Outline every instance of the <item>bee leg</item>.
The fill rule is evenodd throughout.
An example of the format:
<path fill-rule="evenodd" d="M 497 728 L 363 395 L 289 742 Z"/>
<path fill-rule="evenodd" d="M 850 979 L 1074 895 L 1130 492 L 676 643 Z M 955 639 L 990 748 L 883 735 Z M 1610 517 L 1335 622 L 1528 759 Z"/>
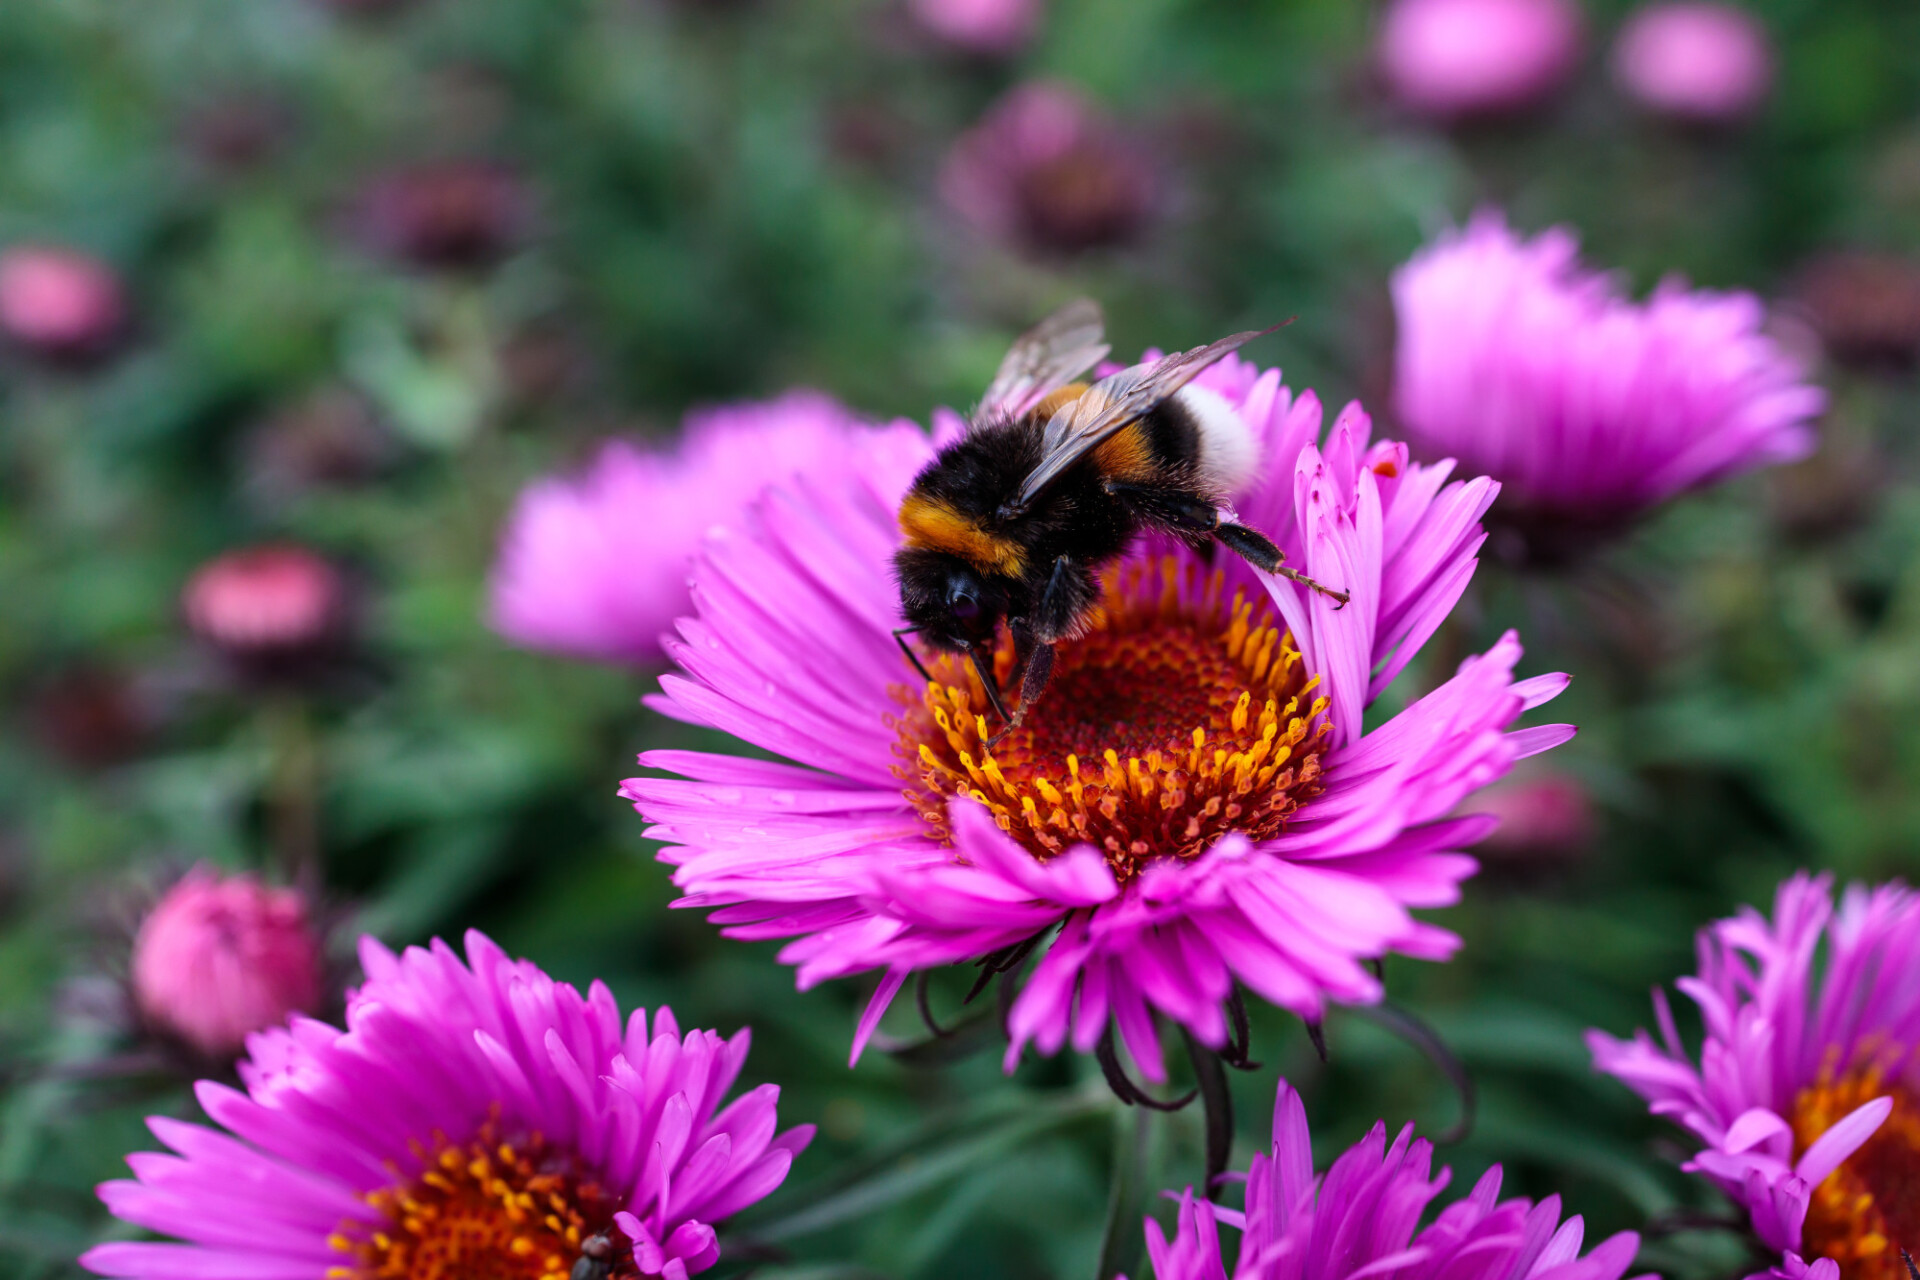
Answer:
<path fill-rule="evenodd" d="M 901 650 L 925 683 L 932 683 L 933 679 L 918 656 L 905 641 L 904 636 L 918 629 L 910 627 L 895 629 L 892 633 Z"/>
<path fill-rule="evenodd" d="M 1013 685 L 1022 691 L 1010 716 L 1002 711 L 1002 728 L 985 742 L 985 746 L 991 750 L 1010 732 L 1021 724 L 1030 701 L 1026 692 L 1036 652 L 1045 645 L 1037 646 L 1032 627 L 1024 617 L 1013 617 L 1006 620 L 1014 643 L 1014 665 L 1011 673 Z M 1049 649 L 1049 667 L 1051 654 Z"/>
<path fill-rule="evenodd" d="M 1002 699 L 993 667 L 993 648 L 991 643 L 976 646 L 969 651 L 976 671 L 990 705 L 998 717 L 1010 728 L 1012 721 Z"/>
<path fill-rule="evenodd" d="M 1044 690 L 1050 678 L 1055 658 L 1055 649 L 1051 643 L 1041 642 L 1036 644 L 1029 658 L 1020 686 L 1019 701 L 1015 715 L 1015 724 L 1024 714 L 1026 709 L 1036 701 Z"/>
<path fill-rule="evenodd" d="M 1105 486 L 1114 496 L 1129 504 L 1144 520 L 1190 539 L 1201 538 L 1216 540 L 1260 570 L 1295 581 L 1336 601 L 1341 608 L 1351 599 L 1349 593 L 1329 588 L 1304 574 L 1283 565 L 1284 555 L 1266 536 L 1246 526 L 1221 520 L 1217 507 L 1204 498 L 1175 487 L 1138 484 L 1109 480 Z"/>
<path fill-rule="evenodd" d="M 1299 583 L 1337 602 L 1336 607 L 1343 607 L 1351 600 L 1348 592 L 1331 588 L 1300 572 L 1285 566 L 1283 553 L 1265 536 L 1245 526 L 1229 522 L 1218 524 L 1212 533 L 1216 539 L 1258 569 Z"/>

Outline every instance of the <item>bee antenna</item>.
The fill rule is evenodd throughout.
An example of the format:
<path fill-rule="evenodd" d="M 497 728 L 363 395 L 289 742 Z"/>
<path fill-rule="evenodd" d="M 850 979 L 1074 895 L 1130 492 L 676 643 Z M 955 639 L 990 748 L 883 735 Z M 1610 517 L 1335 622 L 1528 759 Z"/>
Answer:
<path fill-rule="evenodd" d="M 895 629 L 892 633 L 900 649 L 919 674 L 925 683 L 932 683 L 933 679 L 917 654 L 913 651 L 904 638 L 905 635 L 917 633 L 920 629 L 917 625 Z"/>
<path fill-rule="evenodd" d="M 1900 1255 L 1911 1280 L 1920 1280 L 1920 1268 L 1917 1268 L 1913 1258 L 1909 1252 L 1904 1248 L 1900 1250 Z"/>

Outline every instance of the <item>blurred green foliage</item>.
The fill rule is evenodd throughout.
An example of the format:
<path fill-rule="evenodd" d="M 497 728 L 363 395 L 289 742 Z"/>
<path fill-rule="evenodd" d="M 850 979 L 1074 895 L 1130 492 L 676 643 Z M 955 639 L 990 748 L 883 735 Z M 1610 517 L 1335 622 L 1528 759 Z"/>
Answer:
<path fill-rule="evenodd" d="M 1120 351 L 1188 343 L 1280 315 L 1299 320 L 1259 353 L 1334 403 L 1358 394 L 1383 411 L 1391 328 L 1384 279 L 1436 226 L 1490 200 L 1528 227 L 1573 223 L 1591 257 L 1646 285 L 1667 272 L 1779 296 L 1807 257 L 1832 244 L 1920 252 L 1920 11 L 1905 0 L 1756 0 L 1783 57 L 1777 95 L 1751 128 L 1717 135 L 1675 132 L 1639 119 L 1606 83 L 1603 48 L 1625 5 L 1592 0 L 1589 59 L 1566 99 L 1522 122 L 1445 134 L 1380 104 L 1363 69 L 1372 13 L 1353 0 L 1056 0 L 1031 51 L 1002 65 L 953 58 L 908 37 L 886 0 L 432 0 L 356 21 L 304 0 L 11 0 L 0 8 L 0 242 L 55 241 L 98 253 L 126 274 L 135 318 L 122 351 L 84 371 L 8 358 L 0 407 L 0 681 L 12 709 L 0 748 L 0 1271 L 45 1280 L 92 1240 L 119 1233 L 90 1192 L 144 1141 L 143 1113 L 194 1114 L 184 1080 L 110 1070 L 129 1045 L 110 998 L 143 893 L 187 862 L 277 870 L 273 818 L 286 725 L 310 737 L 339 960 L 360 928 L 399 944 L 477 926 L 567 980 L 607 979 L 625 1005 L 671 1003 L 685 1022 L 756 1029 L 749 1075 L 782 1083 L 782 1120 L 824 1127 L 784 1190 L 737 1225 L 784 1252 L 763 1277 L 1088 1276 L 1101 1249 L 1115 1162 L 1144 1161 L 1121 1201 L 1154 1212 L 1152 1193 L 1198 1176 L 1200 1119 L 1183 1113 L 1138 1136 L 1083 1060 L 1030 1061 L 1005 1082 L 993 1055 L 917 1070 L 875 1053 L 846 1070 L 858 983 L 793 995 L 790 971 L 682 911 L 616 785 L 637 750 L 690 736 L 638 706 L 652 678 L 509 651 L 481 626 L 482 583 L 501 515 L 519 486 L 610 432 L 666 436 L 688 404 L 814 384 L 880 416 L 971 402 L 1011 333 L 1050 303 L 1083 291 L 1106 302 Z M 1910 873 L 1920 846 L 1920 526 L 1914 376 L 1829 369 L 1834 398 L 1819 459 L 1677 504 L 1593 566 L 1551 579 L 1485 566 L 1468 603 L 1405 685 L 1514 624 L 1530 643 L 1526 669 L 1577 674 L 1557 711 L 1584 731 L 1555 761 L 1598 797 L 1603 835 L 1581 856 L 1494 864 L 1443 919 L 1468 941 L 1451 965 L 1388 964 L 1392 996 L 1433 1023 L 1477 1075 L 1479 1123 L 1447 1156 L 1460 1185 L 1497 1159 L 1517 1192 L 1558 1191 L 1601 1232 L 1711 1197 L 1672 1168 L 1662 1133 L 1623 1088 L 1590 1075 L 1579 1031 L 1644 1023 L 1648 989 L 1690 964 L 1692 930 L 1808 864 L 1865 879 Z M 1076 81 L 1156 146 L 1177 200 L 1141 245 L 1040 263 L 978 241 L 940 207 L 931 178 L 946 145 L 1010 84 L 1037 75 Z M 303 539 L 354 565 L 366 584 L 368 669 L 288 706 L 216 679 L 182 634 L 174 599 L 188 572 L 213 552 L 265 537 Z M 1447 1085 L 1419 1054 L 1358 1017 L 1335 1015 L 1323 1067 L 1291 1018 L 1255 1011 L 1256 1074 L 1239 1078 L 1239 1164 L 1264 1141 L 1276 1070 L 1303 1088 L 1324 1155 L 1381 1117 L 1437 1131 L 1457 1114 Z M 364 250 L 350 227 L 360 184 L 392 166 L 449 156 L 506 162 L 534 193 L 533 234 L 490 271 L 407 271 Z M 373 481 L 262 496 L 254 446 L 263 423 L 343 389 L 393 441 Z M 133 690 L 139 710 L 92 759 L 57 742 L 61 678 L 102 671 Z M 1733 1236 L 1693 1231 L 1649 1241 L 1641 1262 L 1679 1278 L 1725 1275 L 1742 1260 Z M 215 154 L 234 130 L 254 139 L 242 162 Z M 942 975 L 935 1004 L 952 1009 L 962 977 Z"/>

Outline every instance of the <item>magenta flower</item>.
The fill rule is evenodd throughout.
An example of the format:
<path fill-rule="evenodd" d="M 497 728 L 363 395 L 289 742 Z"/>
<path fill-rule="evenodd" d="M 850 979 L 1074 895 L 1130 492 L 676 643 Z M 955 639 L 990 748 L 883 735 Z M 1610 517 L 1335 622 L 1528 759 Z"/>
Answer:
<path fill-rule="evenodd" d="M 133 945 L 130 977 L 135 1003 L 146 1023 L 163 1034 L 176 1037 L 209 1059 L 231 1058 L 251 1033 L 284 1023 L 290 1014 L 314 1012 L 322 995 L 322 969 L 319 942 L 310 925 L 303 897 L 293 889 L 267 887 L 248 875 L 221 878 L 205 868 L 195 868 L 170 889 L 143 920 Z"/>
<path fill-rule="evenodd" d="M 818 392 L 794 391 L 769 402 L 708 409 L 689 415 L 683 440 L 670 452 L 648 452 L 622 442 L 608 443 L 590 468 L 576 479 L 542 478 L 522 493 L 506 525 L 490 585 L 489 621 L 494 630 L 520 646 L 611 662 L 648 662 L 658 659 L 662 635 L 688 607 L 687 575 L 690 558 L 709 531 L 733 522 L 766 485 L 814 465 L 833 465 L 864 430 L 849 410 Z"/>
<path fill-rule="evenodd" d="M 1749 11 L 1735 5 L 1704 0 L 1663 0 L 1641 7 L 1624 25 L 1614 49 L 1613 72 L 1622 89 L 1646 109 L 1681 120 L 1709 124 L 1729 124 L 1748 117 L 1764 102 L 1772 86 L 1773 60 L 1766 29 Z"/>
<path fill-rule="evenodd" d="M 953 146 L 941 168 L 937 183 L 943 200 L 978 231 L 996 241 L 1037 254 L 1065 254 L 1129 244 L 1145 230 L 1158 207 L 1156 174 L 1142 149 L 1078 91 L 1060 83 L 1034 82 L 1014 88 Z"/>
<path fill-rule="evenodd" d="M 564 1280 L 582 1255 L 631 1260 L 639 1274 L 681 1280 L 712 1265 L 719 1253 L 712 1224 L 775 1190 L 812 1134 L 808 1125 L 775 1136 L 777 1086 L 763 1085 L 720 1108 L 747 1055 L 749 1033 L 681 1032 L 668 1009 L 658 1010 L 650 1036 L 643 1010 L 623 1022 L 611 993 L 596 982 L 586 997 L 469 932 L 466 963 L 443 942 L 396 956 L 369 937 L 360 946 L 368 982 L 349 998 L 345 1031 L 307 1018 L 253 1037 L 240 1069 L 246 1092 L 202 1080 L 197 1098 L 225 1133 L 159 1116 L 148 1124 L 173 1154 L 137 1153 L 128 1159 L 137 1180 L 103 1183 L 99 1193 L 114 1215 L 188 1243 L 107 1243 L 80 1259 L 98 1274 L 135 1280 L 363 1280 L 402 1276 L 472 1276 Z"/>
<path fill-rule="evenodd" d="M 1445 119 L 1509 112 L 1533 105 L 1557 91 L 1573 70 L 1581 52 L 1582 23 L 1578 7 L 1570 0 L 1395 0 L 1383 18 L 1376 53 L 1380 70 L 1396 99 L 1417 113 Z"/>
<path fill-rule="evenodd" d="M 1800 873 L 1779 886 L 1771 919 L 1749 908 L 1700 932 L 1698 974 L 1677 984 L 1701 1010 L 1705 1039 L 1697 1055 L 1685 1049 L 1663 992 L 1654 994 L 1659 1040 L 1642 1030 L 1629 1042 L 1592 1030 L 1587 1037 L 1598 1070 L 1616 1076 L 1705 1145 L 1684 1168 L 1709 1178 L 1745 1209 L 1761 1242 L 1783 1255 L 1772 1274 L 1797 1280 L 1812 1270 L 1828 1280 L 1905 1280 L 1898 1249 L 1920 1240 L 1920 1206 L 1911 1193 L 1920 1172 L 1920 922 L 1920 898 L 1903 886 L 1850 886 L 1835 909 L 1831 877 Z"/>
<path fill-rule="evenodd" d="M 1310 1019 L 1329 1001 L 1374 1002 L 1382 988 L 1363 961 L 1392 951 L 1444 960 L 1459 940 L 1407 910 L 1451 904 L 1475 862 L 1457 852 L 1490 828 L 1486 819 L 1446 817 L 1470 792 L 1571 735 L 1570 725 L 1504 732 L 1522 710 L 1557 695 L 1566 677 L 1513 678 L 1521 647 L 1511 635 L 1370 733 L 1363 713 L 1445 618 L 1471 576 L 1492 481 L 1451 481 L 1452 465 L 1414 466 L 1398 443 L 1369 443 L 1369 419 L 1356 404 L 1341 413 L 1322 449 L 1320 402 L 1231 357 L 1198 379 L 1246 418 L 1265 453 L 1258 479 L 1237 505 L 1241 520 L 1275 538 L 1297 568 L 1354 596 L 1346 608 L 1230 563 L 1211 571 L 1183 547 L 1145 545 L 1108 573 L 1103 615 L 1084 637 L 1061 645 L 1051 685 L 1027 722 L 989 749 L 984 688 L 950 659 L 933 660 L 924 688 L 889 634 L 901 621 L 891 569 L 898 501 L 935 447 L 914 433 L 893 438 L 899 447 L 770 491 L 739 528 L 712 542 L 693 569 L 695 611 L 668 649 L 686 674 L 664 676 L 657 706 L 669 715 L 722 729 L 795 764 L 689 751 L 648 752 L 642 765 L 683 776 L 628 779 L 622 790 L 651 823 L 686 898 L 740 938 L 784 938 L 801 985 L 878 968 L 885 976 L 854 1041 L 855 1057 L 911 972 L 990 956 L 997 965 L 1044 941 L 1044 954 L 1011 1011 L 1009 1069 L 1025 1047 L 1094 1049 L 1113 1022 L 1150 1078 L 1164 1078 L 1154 1010 L 1223 1046 L 1235 981 Z M 1011 641 L 1002 636 L 1000 679 L 1012 669 Z"/>
<path fill-rule="evenodd" d="M 1422 1214 L 1452 1179 L 1447 1167 L 1430 1176 L 1432 1147 L 1406 1124 L 1389 1147 L 1383 1122 L 1337 1158 L 1323 1178 L 1315 1178 L 1305 1110 L 1297 1093 L 1282 1079 L 1276 1104 L 1270 1153 L 1253 1157 L 1247 1177 L 1243 1214 L 1196 1199 L 1190 1187 L 1181 1198 L 1176 1237 L 1170 1244 L 1157 1221 L 1147 1223 L 1147 1244 L 1157 1280 L 1228 1280 L 1217 1228 L 1223 1222 L 1244 1232 L 1233 1280 L 1348 1280 L 1357 1276 L 1392 1280 L 1619 1280 L 1637 1253 L 1639 1238 L 1629 1231 L 1614 1235 L 1581 1257 L 1584 1224 L 1578 1215 L 1561 1224 L 1558 1196 L 1535 1205 L 1522 1197 L 1499 1201 L 1501 1167 L 1489 1168 L 1469 1196 L 1448 1206 L 1424 1229 L 1415 1230 Z"/>
<path fill-rule="evenodd" d="M 1523 526 L 1610 529 L 1647 507 L 1745 470 L 1804 457 L 1814 446 L 1808 422 L 1824 408 L 1824 392 L 1804 382 L 1801 365 L 1761 329 L 1765 310 L 1753 295 L 1690 291 L 1680 281 L 1666 281 L 1644 304 L 1628 301 L 1609 278 L 1581 269 L 1572 232 L 1557 228 L 1523 242 L 1497 213 L 1481 212 L 1464 229 L 1447 233 L 1397 271 L 1392 283 L 1398 324 L 1395 403 L 1411 436 L 1435 455 L 1457 457 L 1464 468 L 1490 473 L 1504 484 L 1501 516 Z"/>

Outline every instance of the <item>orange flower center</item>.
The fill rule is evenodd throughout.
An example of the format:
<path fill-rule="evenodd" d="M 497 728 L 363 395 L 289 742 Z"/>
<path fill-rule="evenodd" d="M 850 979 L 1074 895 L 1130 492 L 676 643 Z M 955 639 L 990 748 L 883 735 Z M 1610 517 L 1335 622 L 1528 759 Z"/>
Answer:
<path fill-rule="evenodd" d="M 610 1276 L 634 1276 L 627 1237 L 611 1224 L 619 1205 L 595 1182 L 579 1173 L 573 1159 L 549 1147 L 538 1135 L 517 1143 L 501 1141 L 490 1123 L 464 1147 L 440 1141 L 422 1173 L 407 1183 L 367 1194 L 374 1222 L 347 1223 L 329 1241 L 353 1262 L 329 1269 L 326 1280 L 568 1280 L 590 1239 L 603 1232 L 611 1233 Z"/>
<path fill-rule="evenodd" d="M 1809 1259 L 1824 1256 L 1839 1262 L 1843 1280 L 1909 1280 L 1899 1251 L 1920 1251 L 1920 1100 L 1898 1085 L 1888 1085 L 1878 1067 L 1866 1067 L 1835 1080 L 1830 1075 L 1798 1094 L 1792 1117 L 1797 1154 L 1857 1107 L 1884 1095 L 1894 1098 L 1894 1109 L 1873 1136 L 1815 1189 L 1803 1230 L 1803 1252 Z"/>
<path fill-rule="evenodd" d="M 897 773 L 908 785 L 907 796 L 939 838 L 949 839 L 947 802 L 968 795 L 986 805 L 998 824 L 1043 861 L 1080 842 L 1098 846 L 1123 884 L 1152 858 L 1194 859 L 1229 831 L 1260 839 L 1274 836 L 1302 802 L 1320 793 L 1330 727 L 1300 654 L 1264 604 L 1257 610 L 1239 594 L 1224 603 L 1221 575 L 1165 558 L 1124 562 L 1106 574 L 1103 606 L 1083 637 L 1059 644 L 1052 681 L 1021 724 L 989 749 L 993 727 L 984 691 L 965 659 L 946 654 L 928 666 L 934 678 L 898 719 Z M 1011 684 L 1013 643 L 1003 635 L 995 659 L 1002 688 Z"/>

